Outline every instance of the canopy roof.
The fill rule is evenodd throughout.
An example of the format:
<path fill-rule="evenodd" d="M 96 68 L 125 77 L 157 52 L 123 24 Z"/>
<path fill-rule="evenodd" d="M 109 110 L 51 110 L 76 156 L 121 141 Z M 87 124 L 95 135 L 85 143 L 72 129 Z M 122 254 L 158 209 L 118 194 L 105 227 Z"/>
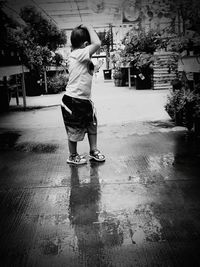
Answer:
<path fill-rule="evenodd" d="M 110 24 L 117 24 L 121 22 L 121 12 L 123 4 L 121 3 L 124 1 L 116 0 L 7 0 L 7 7 L 19 14 L 19 10 L 24 6 L 30 5 L 35 7 L 41 12 L 54 22 L 61 29 L 70 29 L 79 24 L 84 23 L 88 23 L 92 24 L 96 28 L 100 27 L 104 27 Z"/>

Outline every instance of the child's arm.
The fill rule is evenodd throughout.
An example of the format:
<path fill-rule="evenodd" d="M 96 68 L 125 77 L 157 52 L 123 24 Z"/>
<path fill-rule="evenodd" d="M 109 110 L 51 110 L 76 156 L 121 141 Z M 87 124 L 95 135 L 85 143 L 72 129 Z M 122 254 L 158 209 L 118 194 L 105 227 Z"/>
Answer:
<path fill-rule="evenodd" d="M 91 44 L 89 46 L 89 53 L 91 57 L 100 47 L 101 45 L 101 42 L 97 34 L 93 28 L 92 26 L 88 25 L 83 25 L 82 27 L 86 28 L 88 30 L 90 37 Z"/>

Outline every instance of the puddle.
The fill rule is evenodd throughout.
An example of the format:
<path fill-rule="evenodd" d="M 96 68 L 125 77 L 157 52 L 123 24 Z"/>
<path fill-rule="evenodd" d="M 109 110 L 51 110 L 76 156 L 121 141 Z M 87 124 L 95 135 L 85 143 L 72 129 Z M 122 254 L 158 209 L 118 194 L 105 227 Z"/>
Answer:
<path fill-rule="evenodd" d="M 43 153 L 55 153 L 59 146 L 55 144 L 41 143 L 33 143 L 27 142 L 29 143 L 21 143 L 15 146 L 15 149 L 18 151 L 26 152 Z"/>
<path fill-rule="evenodd" d="M 149 123 L 155 127 L 163 128 L 170 129 L 175 127 L 174 122 L 172 121 L 152 121 Z"/>
<path fill-rule="evenodd" d="M 59 146 L 57 144 L 45 143 L 39 143 L 29 142 L 17 143 L 19 138 L 22 135 L 18 132 L 13 132 L 9 131 L 11 132 L 5 132 L 0 134 L 0 151 L 13 150 L 15 150 L 25 152 L 45 153 L 55 153 Z"/>
<path fill-rule="evenodd" d="M 58 239 L 54 239 L 56 240 L 47 240 L 42 243 L 41 248 L 43 254 L 49 256 L 54 256 L 59 254 L 60 246 L 60 242 L 62 242 Z"/>
<path fill-rule="evenodd" d="M 0 134 L 0 150 L 6 150 L 11 149 L 16 146 L 15 145 L 17 141 L 20 136 L 20 134 L 16 132 L 5 132 Z"/>

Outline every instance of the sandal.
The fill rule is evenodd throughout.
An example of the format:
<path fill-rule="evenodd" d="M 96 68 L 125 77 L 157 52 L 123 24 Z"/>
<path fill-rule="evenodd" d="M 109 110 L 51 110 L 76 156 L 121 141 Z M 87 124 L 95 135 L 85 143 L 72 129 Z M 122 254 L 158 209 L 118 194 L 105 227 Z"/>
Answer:
<path fill-rule="evenodd" d="M 87 162 L 87 161 L 84 157 L 79 155 L 80 154 L 71 154 L 67 160 L 67 163 L 70 164 L 79 165 L 86 164 Z"/>
<path fill-rule="evenodd" d="M 105 160 L 105 156 L 101 154 L 102 153 L 98 150 L 93 150 L 95 151 L 90 151 L 90 156 L 89 154 L 90 159 L 94 159 L 96 161 L 100 162 L 104 162 Z"/>

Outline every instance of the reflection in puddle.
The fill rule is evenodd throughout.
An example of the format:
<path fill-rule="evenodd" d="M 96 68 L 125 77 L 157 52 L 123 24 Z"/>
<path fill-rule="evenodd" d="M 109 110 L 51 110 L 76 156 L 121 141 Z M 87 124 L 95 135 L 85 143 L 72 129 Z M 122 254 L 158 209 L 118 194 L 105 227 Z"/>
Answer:
<path fill-rule="evenodd" d="M 157 154 L 143 155 L 135 157 L 129 157 L 124 159 L 125 167 L 124 166 L 124 171 L 128 172 L 128 181 L 145 185 L 149 185 L 158 182 L 162 182 L 167 179 L 170 175 L 174 174 L 174 167 L 175 157 L 173 153 L 166 153 L 164 154 Z"/>
<path fill-rule="evenodd" d="M 26 142 L 17 143 L 18 140 L 21 134 L 17 132 L 13 132 L 9 131 L 11 132 L 5 132 L 0 134 L 0 151 L 5 150 L 16 149 L 14 150 L 25 152 L 44 153 L 55 153 L 59 146 L 57 144 L 47 143 Z"/>
<path fill-rule="evenodd" d="M 15 149 L 18 151 L 28 152 L 41 153 L 55 153 L 58 148 L 58 146 L 57 144 L 45 143 L 39 143 L 23 142 L 25 143 L 21 143 L 15 146 Z"/>
<path fill-rule="evenodd" d="M 140 218 L 139 222 L 137 226 L 136 233 L 136 237 L 140 243 L 145 238 L 146 241 L 153 242 L 157 242 L 162 240 L 162 232 L 161 234 L 162 227 L 159 221 L 154 215 L 152 210 L 149 204 L 145 205 L 141 205 L 137 207 L 139 208 L 135 210 L 135 214 Z M 135 242 L 137 243 L 136 239 Z"/>
<path fill-rule="evenodd" d="M 17 132 L 5 132 L 0 134 L 0 150 L 5 150 L 10 149 L 14 147 L 17 141 L 20 136 L 21 135 Z"/>
<path fill-rule="evenodd" d="M 162 227 L 159 221 L 155 216 L 150 205 L 144 204 L 138 204 L 130 210 L 126 209 L 113 211 L 112 213 L 107 211 L 112 203 L 107 203 L 107 208 L 102 208 L 101 198 L 102 190 L 99 181 L 99 177 L 98 170 L 100 165 L 96 164 L 90 164 L 90 180 L 86 183 L 80 183 L 81 180 L 79 176 L 79 169 L 75 166 L 71 166 L 71 188 L 69 214 L 70 223 L 74 230 L 75 235 L 74 239 L 75 248 L 75 252 L 79 254 L 80 259 L 86 262 L 86 266 L 100 266 L 109 261 L 107 253 L 108 248 L 131 245 L 140 245 L 146 242 L 158 242 L 162 240 L 161 231 Z M 121 196 L 119 193 L 118 197 L 120 200 Z"/>
<path fill-rule="evenodd" d="M 86 266 L 100 266 L 104 260 L 104 255 L 103 244 L 100 235 L 100 226 L 98 222 L 99 210 L 100 192 L 100 188 L 98 170 L 98 164 L 91 164 L 90 169 L 90 181 L 87 183 L 80 183 L 79 173 L 79 169 L 75 166 L 71 166 L 71 192 L 70 196 L 69 217 L 71 224 L 74 229 L 76 237 L 76 246 L 75 250 L 79 255 L 80 261 L 85 262 Z"/>
<path fill-rule="evenodd" d="M 145 234 L 143 230 L 144 229 L 139 228 L 137 229 L 136 229 L 132 237 L 133 242 L 136 244 L 141 244 L 145 241 L 146 237 L 145 239 Z"/>
<path fill-rule="evenodd" d="M 151 154 L 148 158 L 148 169 L 151 171 L 160 171 L 160 169 L 170 166 L 172 166 L 174 162 L 174 154 L 172 153 L 166 153 L 168 154 L 157 155 L 151 156 Z"/>
<path fill-rule="evenodd" d="M 118 246 L 122 245 L 123 243 L 123 238 L 124 240 L 122 228 L 120 226 L 120 221 L 115 218 L 108 217 L 108 218 L 104 220 L 101 224 L 101 230 L 100 228 L 101 234 L 101 238 L 104 245 L 109 247 Z"/>

